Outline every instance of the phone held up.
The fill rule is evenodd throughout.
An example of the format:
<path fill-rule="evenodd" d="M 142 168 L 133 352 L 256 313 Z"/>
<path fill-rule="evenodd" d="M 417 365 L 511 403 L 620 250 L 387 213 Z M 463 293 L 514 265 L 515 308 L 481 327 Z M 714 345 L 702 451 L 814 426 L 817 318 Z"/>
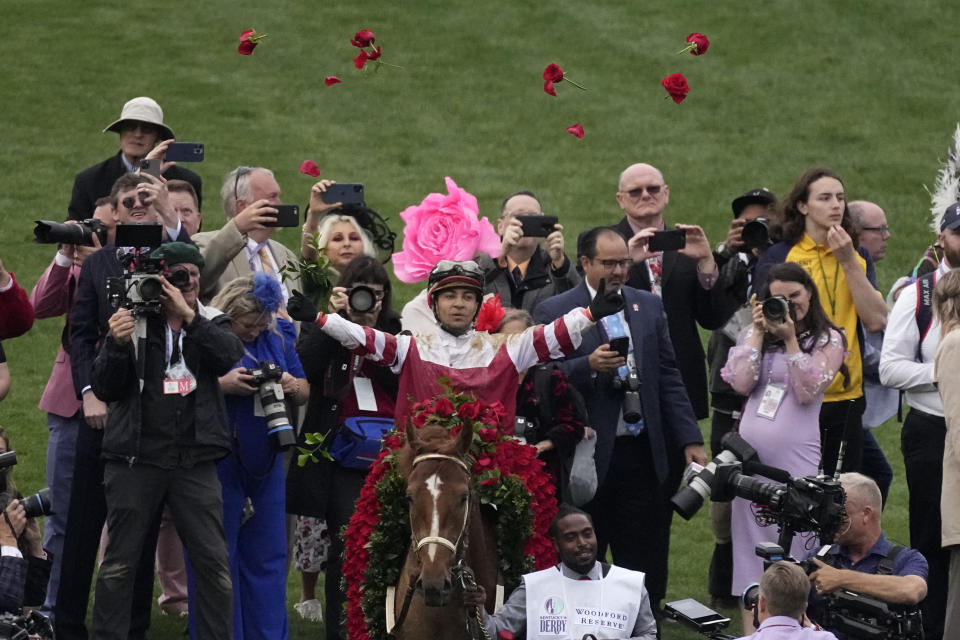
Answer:
<path fill-rule="evenodd" d="M 161 160 L 157 157 L 152 159 L 143 159 L 140 163 L 138 172 L 148 174 L 156 178 L 161 178 Z"/>
<path fill-rule="evenodd" d="M 554 227 L 558 222 L 558 217 L 554 216 L 533 214 L 534 215 L 519 215 L 515 216 L 517 220 L 521 222 L 522 228 L 523 237 L 546 237 L 554 231 Z"/>
<path fill-rule="evenodd" d="M 168 162 L 201 162 L 204 160 L 205 148 L 204 143 L 182 142 L 175 142 L 168 145 L 163 159 Z"/>
<path fill-rule="evenodd" d="M 656 231 L 648 242 L 648 247 L 649 251 L 669 251 L 678 250 L 684 248 L 686 243 L 686 231 L 681 229 Z"/>
<path fill-rule="evenodd" d="M 328 186 L 322 197 L 323 201 L 328 204 L 340 203 L 344 206 L 351 205 L 364 205 L 364 188 L 363 184 L 349 183 L 337 183 Z"/>
<path fill-rule="evenodd" d="M 271 227 L 294 227 L 299 226 L 299 205 L 295 204 L 271 204 L 267 206 L 277 209 L 276 221 L 264 223 L 264 226 Z"/>

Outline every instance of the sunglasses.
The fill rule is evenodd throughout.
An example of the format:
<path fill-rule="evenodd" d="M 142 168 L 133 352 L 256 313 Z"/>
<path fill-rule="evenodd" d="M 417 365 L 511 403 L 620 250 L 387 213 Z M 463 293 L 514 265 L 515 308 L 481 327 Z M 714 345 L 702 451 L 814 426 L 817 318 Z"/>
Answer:
<path fill-rule="evenodd" d="M 138 192 L 136 197 L 131 196 L 123 199 L 121 203 L 124 207 L 128 209 L 132 209 L 136 204 L 138 198 L 140 203 L 146 207 L 149 203 L 149 195 L 145 192 Z"/>
<path fill-rule="evenodd" d="M 651 185 L 646 187 L 642 186 L 631 189 L 625 192 L 632 198 L 638 199 L 643 196 L 644 190 L 652 197 L 657 196 L 661 191 L 664 185 Z"/>

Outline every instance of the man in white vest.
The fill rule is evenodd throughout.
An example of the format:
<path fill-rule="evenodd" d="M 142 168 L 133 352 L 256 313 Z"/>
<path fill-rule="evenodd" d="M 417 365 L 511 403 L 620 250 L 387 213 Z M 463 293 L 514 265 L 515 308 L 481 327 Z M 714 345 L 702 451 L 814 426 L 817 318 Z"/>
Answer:
<path fill-rule="evenodd" d="M 643 573 L 597 562 L 597 543 L 592 521 L 585 511 L 562 504 L 548 532 L 561 562 L 557 566 L 523 576 L 523 581 L 495 615 L 484 614 L 484 624 L 490 636 L 495 639 L 502 630 L 516 634 L 525 629 L 527 640 L 580 640 L 585 633 L 593 634 L 597 639 L 614 638 L 637 640 L 654 640 L 657 636 L 657 626 L 651 610 Z M 479 586 L 477 591 L 464 594 L 465 604 L 470 608 L 485 601 L 484 589 Z"/>

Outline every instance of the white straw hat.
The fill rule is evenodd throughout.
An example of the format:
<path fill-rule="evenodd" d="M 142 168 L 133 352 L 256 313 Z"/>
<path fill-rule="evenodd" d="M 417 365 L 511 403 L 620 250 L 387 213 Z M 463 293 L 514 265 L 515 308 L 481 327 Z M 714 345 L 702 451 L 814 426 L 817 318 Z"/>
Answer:
<path fill-rule="evenodd" d="M 123 107 L 120 117 L 103 130 L 105 132 L 109 131 L 120 132 L 122 123 L 126 121 L 138 121 L 156 125 L 160 130 L 160 140 L 175 138 L 174 132 L 163 123 L 163 111 L 159 104 L 150 97 L 138 97 L 128 101 Z"/>

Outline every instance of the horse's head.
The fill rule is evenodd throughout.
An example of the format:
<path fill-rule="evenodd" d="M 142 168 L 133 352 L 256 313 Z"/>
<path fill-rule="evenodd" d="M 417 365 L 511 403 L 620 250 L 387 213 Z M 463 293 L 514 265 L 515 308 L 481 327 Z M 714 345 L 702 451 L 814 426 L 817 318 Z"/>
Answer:
<path fill-rule="evenodd" d="M 473 431 L 465 426 L 456 437 L 450 437 L 446 429 L 436 426 L 424 426 L 420 430 L 408 424 L 407 441 L 410 449 L 406 456 L 407 480 L 407 498 L 409 503 L 412 549 L 419 561 L 420 573 L 418 582 L 422 589 L 425 603 L 429 606 L 444 606 L 449 602 L 452 589 L 451 568 L 455 563 L 466 533 L 470 509 L 470 478 L 469 463 L 465 460 L 473 438 Z"/>

